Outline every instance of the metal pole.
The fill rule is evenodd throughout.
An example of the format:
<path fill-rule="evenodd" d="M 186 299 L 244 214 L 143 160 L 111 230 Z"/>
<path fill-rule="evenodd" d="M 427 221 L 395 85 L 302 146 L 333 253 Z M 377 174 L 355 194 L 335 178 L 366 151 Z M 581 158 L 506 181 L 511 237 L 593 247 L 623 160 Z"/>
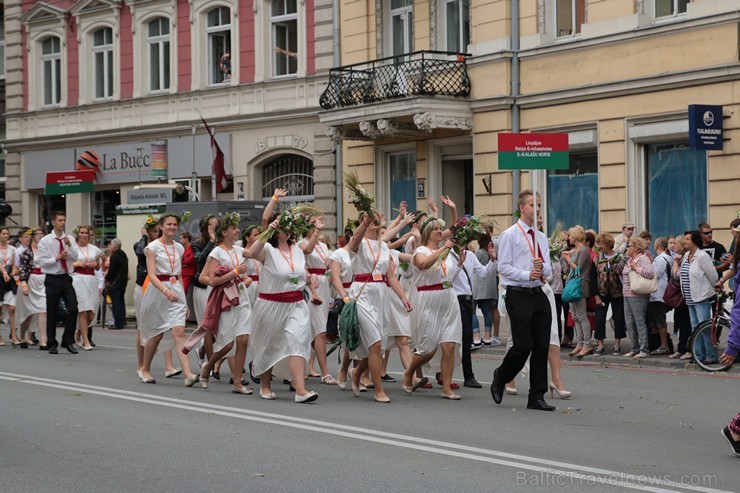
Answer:
<path fill-rule="evenodd" d="M 344 233 L 343 216 L 343 196 L 342 192 L 343 186 L 343 173 L 342 164 L 343 158 L 342 143 L 341 141 L 335 145 L 335 176 L 336 196 L 335 200 L 336 204 L 336 224 L 337 238 Z M 339 67 L 341 63 L 341 55 L 340 50 L 341 46 L 340 27 L 340 9 L 339 0 L 333 0 L 332 11 L 333 9 L 333 48 L 334 52 L 333 61 L 334 67 Z"/>
<path fill-rule="evenodd" d="M 192 164 L 191 187 L 191 191 L 189 195 L 191 202 L 195 201 L 195 189 L 197 181 L 196 164 L 195 154 L 196 148 L 195 139 L 197 126 L 193 124 L 192 129 Z"/>
<path fill-rule="evenodd" d="M 511 48 L 512 52 L 511 67 L 511 94 L 513 99 L 512 110 L 512 133 L 516 133 L 520 132 L 520 108 L 518 102 L 518 98 L 520 95 L 520 62 L 519 58 L 520 42 L 519 15 L 519 0 L 511 0 Z M 514 213 L 518 208 L 517 201 L 517 197 L 521 187 L 521 170 L 514 170 L 512 177 L 512 204 Z M 530 172 L 530 181 L 534 183 L 532 172 Z"/>
<path fill-rule="evenodd" d="M 211 168 L 211 181 L 212 195 L 215 201 L 218 201 L 218 195 L 216 183 L 216 177 L 214 168 L 212 164 Z M 216 133 L 216 128 L 212 126 L 212 133 L 211 135 L 214 140 Z M 215 158 L 215 154 L 212 148 L 212 163 Z"/>

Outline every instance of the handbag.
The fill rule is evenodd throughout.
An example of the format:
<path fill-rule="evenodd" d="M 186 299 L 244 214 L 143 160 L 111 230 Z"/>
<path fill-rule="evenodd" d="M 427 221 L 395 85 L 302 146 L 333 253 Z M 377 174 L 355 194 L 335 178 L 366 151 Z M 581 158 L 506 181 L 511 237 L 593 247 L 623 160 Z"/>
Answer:
<path fill-rule="evenodd" d="M 669 279 L 663 298 L 664 303 L 668 309 L 677 309 L 684 305 L 685 301 L 680 287 L 677 287 L 673 281 Z"/>
<path fill-rule="evenodd" d="M 658 290 L 658 275 L 654 276 L 652 279 L 648 279 L 642 276 L 632 269 L 629 273 L 630 287 L 631 292 L 640 295 L 650 294 Z"/>
<path fill-rule="evenodd" d="M 578 301 L 582 298 L 582 294 L 580 274 L 580 268 L 576 267 L 575 269 L 571 270 L 561 296 L 563 302 L 569 303 Z"/>

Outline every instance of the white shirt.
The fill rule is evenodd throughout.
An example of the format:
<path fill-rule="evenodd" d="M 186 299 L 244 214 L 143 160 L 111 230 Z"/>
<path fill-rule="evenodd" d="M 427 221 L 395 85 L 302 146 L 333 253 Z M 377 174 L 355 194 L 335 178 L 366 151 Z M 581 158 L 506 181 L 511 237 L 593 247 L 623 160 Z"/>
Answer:
<path fill-rule="evenodd" d="M 533 267 L 532 260 L 533 256 L 532 251 L 534 247 L 531 241 L 531 237 L 528 232 L 532 228 L 520 220 L 501 234 L 499 238 L 498 253 L 498 269 L 502 286 L 541 287 L 544 283 L 539 280 L 530 280 L 530 273 Z M 535 231 L 538 246 L 544 261 L 542 274 L 546 279 L 552 272 L 549 250 L 548 238 L 541 232 Z"/>
<path fill-rule="evenodd" d="M 461 269 L 457 269 L 452 280 L 453 288 L 457 296 L 466 295 L 472 296 L 472 275 L 475 274 L 480 277 L 484 277 L 495 273 L 497 265 L 497 261 L 492 261 L 483 266 L 473 252 L 468 251 L 466 255 Z M 453 250 L 449 253 L 459 262 L 459 257 Z M 467 271 L 467 275 L 463 270 Z"/>
<path fill-rule="evenodd" d="M 57 275 L 68 274 L 74 270 L 74 262 L 78 260 L 78 253 L 75 239 L 70 235 L 64 234 L 58 238 L 53 230 L 51 233 L 43 237 L 39 242 L 37 252 L 37 261 L 43 273 L 49 275 Z M 60 246 L 57 238 L 62 239 L 62 247 L 67 253 L 67 257 L 66 261 L 67 271 L 63 269 L 61 261 L 55 260 L 60 251 Z M 70 240 L 71 246 L 64 245 L 64 238 L 65 236 Z"/>

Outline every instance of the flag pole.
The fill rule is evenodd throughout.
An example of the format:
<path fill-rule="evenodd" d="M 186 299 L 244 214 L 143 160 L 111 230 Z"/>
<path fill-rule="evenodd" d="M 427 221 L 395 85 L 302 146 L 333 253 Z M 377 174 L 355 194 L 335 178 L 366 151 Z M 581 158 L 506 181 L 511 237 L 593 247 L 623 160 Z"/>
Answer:
<path fill-rule="evenodd" d="M 211 170 L 211 186 L 213 195 L 216 201 L 218 201 L 218 190 L 216 182 L 216 178 L 214 166 L 212 163 Z M 212 127 L 211 134 L 210 133 L 211 139 L 215 140 L 215 136 L 216 132 L 215 127 Z M 212 149 L 212 153 L 213 155 L 211 159 L 215 161 L 217 151 L 211 145 Z"/>

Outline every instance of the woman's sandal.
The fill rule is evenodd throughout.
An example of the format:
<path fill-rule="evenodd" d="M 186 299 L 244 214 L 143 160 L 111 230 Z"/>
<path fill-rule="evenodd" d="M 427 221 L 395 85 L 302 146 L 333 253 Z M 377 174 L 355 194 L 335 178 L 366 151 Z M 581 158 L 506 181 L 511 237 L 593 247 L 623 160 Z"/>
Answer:
<path fill-rule="evenodd" d="M 442 398 L 450 400 L 461 400 L 461 396 L 457 394 L 453 393 L 451 394 L 447 394 L 443 392 L 442 391 L 441 396 Z"/>
<path fill-rule="evenodd" d="M 332 374 L 327 374 L 322 377 L 321 382 L 322 384 L 331 385 L 337 385 L 338 381 L 334 379 L 331 375 Z"/>

